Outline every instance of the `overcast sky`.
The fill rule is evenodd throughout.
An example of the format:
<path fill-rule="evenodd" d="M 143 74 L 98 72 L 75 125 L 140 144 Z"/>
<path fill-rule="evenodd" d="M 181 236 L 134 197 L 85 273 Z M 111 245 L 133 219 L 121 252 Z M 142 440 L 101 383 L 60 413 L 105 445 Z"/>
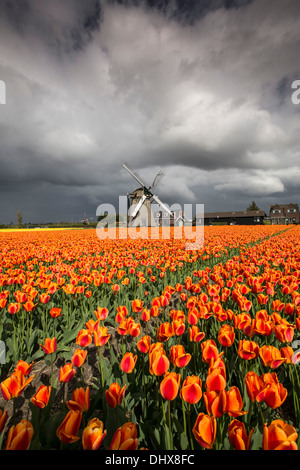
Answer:
<path fill-rule="evenodd" d="M 268 214 L 270 203 L 300 203 L 300 105 L 292 102 L 292 83 L 300 78 L 300 0 L 162 0 L 158 1 L 38 0 L 0 0 L 0 79 L 6 84 L 6 104 L 0 104 L 0 223 L 16 222 L 17 211 L 22 210 L 23 222 L 79 221 L 85 212 L 89 217 L 95 217 L 97 208 L 102 202 L 117 205 L 119 196 L 138 187 L 134 179 L 121 166 L 126 160 L 149 185 L 161 168 L 165 175 L 156 189 L 156 194 L 167 204 L 204 204 L 205 211 L 226 210 L 245 210 L 252 200 Z"/>

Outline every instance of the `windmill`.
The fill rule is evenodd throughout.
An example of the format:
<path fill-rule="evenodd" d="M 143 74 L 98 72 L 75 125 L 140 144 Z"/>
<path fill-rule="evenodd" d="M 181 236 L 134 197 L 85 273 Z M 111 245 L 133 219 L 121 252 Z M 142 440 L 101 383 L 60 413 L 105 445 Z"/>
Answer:
<path fill-rule="evenodd" d="M 137 173 L 129 167 L 128 163 L 124 163 L 123 166 L 128 172 L 141 186 L 131 193 L 127 193 L 128 207 L 128 224 L 132 226 L 139 226 L 144 225 L 144 218 L 148 226 L 155 226 L 156 224 L 151 208 L 151 199 L 157 202 L 165 212 L 166 211 L 172 218 L 173 214 L 169 208 L 152 192 L 164 174 L 160 171 L 155 177 L 151 186 L 147 187 Z"/>
<path fill-rule="evenodd" d="M 85 225 L 89 225 L 89 220 L 93 220 L 93 218 L 87 218 L 85 211 L 84 213 L 84 218 L 80 221 Z"/>

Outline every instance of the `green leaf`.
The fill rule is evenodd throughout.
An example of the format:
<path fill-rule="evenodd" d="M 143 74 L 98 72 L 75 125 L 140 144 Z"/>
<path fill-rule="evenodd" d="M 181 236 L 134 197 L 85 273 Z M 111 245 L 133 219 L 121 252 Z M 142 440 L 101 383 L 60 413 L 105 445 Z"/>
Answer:
<path fill-rule="evenodd" d="M 262 449 L 262 445 L 263 433 L 259 426 L 257 424 L 254 431 L 254 432 L 252 436 L 251 443 L 251 450 L 260 450 Z"/>
<path fill-rule="evenodd" d="M 175 425 L 176 433 L 179 438 L 180 448 L 182 450 L 187 450 L 189 447 L 188 437 L 187 436 L 182 425 L 178 419 L 173 416 L 172 419 L 173 424 Z"/>
<path fill-rule="evenodd" d="M 62 336 L 61 343 L 65 345 L 75 340 L 78 334 L 78 333 L 82 327 L 82 325 L 80 325 L 75 328 L 76 329 L 66 331 Z"/>
<path fill-rule="evenodd" d="M 40 358 L 44 356 L 44 351 L 43 353 L 42 349 L 37 350 L 33 355 L 32 355 L 30 359 L 27 360 L 34 361 L 35 361 Z"/>
<path fill-rule="evenodd" d="M 64 412 L 60 411 L 52 415 L 44 424 L 40 426 L 40 438 L 43 449 L 45 445 L 55 448 L 59 448 L 60 442 L 56 434 L 57 429 L 62 423 L 66 415 Z"/>
<path fill-rule="evenodd" d="M 3 429 L 2 433 L 0 435 L 0 451 L 2 448 L 3 440 L 5 432 L 5 429 Z"/>

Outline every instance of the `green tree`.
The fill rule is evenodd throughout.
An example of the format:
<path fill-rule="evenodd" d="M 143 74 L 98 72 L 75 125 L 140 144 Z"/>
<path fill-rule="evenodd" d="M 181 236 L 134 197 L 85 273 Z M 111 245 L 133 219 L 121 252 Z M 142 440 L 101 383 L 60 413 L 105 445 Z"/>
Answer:
<path fill-rule="evenodd" d="M 256 211 L 260 210 L 259 208 L 255 202 L 256 201 L 252 201 L 252 203 L 250 204 L 246 210 L 249 211 Z"/>

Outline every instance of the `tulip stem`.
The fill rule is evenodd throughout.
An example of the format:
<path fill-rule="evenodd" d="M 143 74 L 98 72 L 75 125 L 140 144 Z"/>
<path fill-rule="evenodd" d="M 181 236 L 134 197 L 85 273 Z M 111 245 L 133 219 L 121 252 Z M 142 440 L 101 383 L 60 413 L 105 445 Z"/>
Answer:
<path fill-rule="evenodd" d="M 191 404 L 189 404 L 188 411 L 188 424 L 189 428 L 190 444 L 191 450 L 194 450 L 193 440 L 191 428 L 191 421 L 190 417 L 191 413 Z"/>
<path fill-rule="evenodd" d="M 261 405 L 258 401 L 258 406 L 260 411 L 262 422 L 263 427 L 265 422 L 265 421 L 261 406 Z"/>
<path fill-rule="evenodd" d="M 15 402 L 15 397 L 13 397 L 13 410 L 12 423 L 13 427 L 15 424 L 15 411 L 16 407 Z"/>
<path fill-rule="evenodd" d="M 169 450 L 173 450 L 173 439 L 172 432 L 171 419 L 170 400 L 168 400 L 168 413 L 169 425 L 169 429 L 170 443 L 171 449 Z"/>
<path fill-rule="evenodd" d="M 51 381 L 50 383 L 52 389 L 53 381 L 53 354 L 50 354 L 51 364 Z"/>
<path fill-rule="evenodd" d="M 104 386 L 103 373 L 102 360 L 101 347 L 98 347 L 99 361 L 100 365 L 101 379 L 101 384 L 102 388 Z"/>
<path fill-rule="evenodd" d="M 186 436 L 187 434 L 186 418 L 185 413 L 185 403 L 183 399 L 182 400 L 182 410 L 183 414 L 184 428 L 184 432 Z"/>

